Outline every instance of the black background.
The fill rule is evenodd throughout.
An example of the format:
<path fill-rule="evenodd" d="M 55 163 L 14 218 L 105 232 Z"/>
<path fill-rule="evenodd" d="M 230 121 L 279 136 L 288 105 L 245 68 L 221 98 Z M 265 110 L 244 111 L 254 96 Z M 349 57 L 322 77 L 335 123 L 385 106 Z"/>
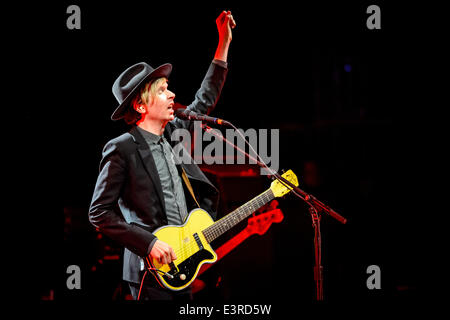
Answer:
<path fill-rule="evenodd" d="M 65 289 L 66 269 L 69 264 L 79 264 L 87 275 L 96 258 L 96 235 L 87 220 L 87 212 L 97 174 L 102 147 L 110 139 L 127 130 L 126 126 L 109 118 L 116 105 L 110 88 L 116 77 L 131 64 L 144 60 L 155 67 L 168 61 L 174 66 L 169 85 L 180 104 L 190 103 L 213 57 L 218 40 L 215 19 L 223 9 L 231 10 L 237 23 L 228 57 L 229 69 L 228 77 L 214 115 L 228 120 L 242 128 L 280 128 L 280 169 L 293 169 L 300 178 L 300 186 L 346 217 L 349 223 L 342 225 L 327 216 L 322 217 L 323 257 L 326 301 L 411 299 L 426 294 L 428 266 L 433 263 L 429 249 L 429 223 L 433 212 L 423 200 L 435 185 L 428 180 L 433 169 L 430 140 L 425 138 L 431 126 L 426 116 L 439 86 L 433 73 L 439 72 L 439 49 L 433 45 L 441 43 L 438 14 L 440 8 L 403 3 L 396 6 L 382 2 L 296 4 L 280 1 L 271 3 L 249 2 L 244 3 L 194 2 L 185 3 L 155 2 L 90 3 L 86 1 L 66 2 L 56 4 L 33 4 L 14 7 L 15 19 L 9 25 L 8 39 L 11 43 L 14 92 L 13 106 L 26 104 L 26 111 L 11 117 L 15 133 L 20 133 L 20 151 L 35 155 L 25 158 L 21 171 L 29 183 L 19 183 L 25 195 L 18 200 L 31 206 L 21 224 L 37 226 L 38 234 L 25 240 L 39 248 L 34 257 L 39 259 L 39 275 L 34 282 L 33 298 L 42 299 L 53 289 L 55 300 L 92 299 L 110 300 L 110 282 L 120 278 L 120 270 L 101 282 L 91 275 L 83 277 L 83 289 L 76 292 Z M 273 226 L 265 238 L 248 240 L 248 247 L 271 251 L 258 262 L 258 250 L 239 249 L 230 259 L 222 281 L 229 279 L 227 292 L 211 289 L 212 295 L 218 301 L 229 298 L 274 301 L 313 301 L 313 232 L 307 208 L 299 199 L 289 196 L 279 202 L 285 216 L 284 222 Z M 382 290 L 368 290 L 366 268 L 374 264 L 381 267 Z M 375 3 L 381 7 L 381 30 L 368 30 L 366 7 Z M 72 3 L 81 7 L 81 30 L 68 30 L 66 9 Z M 314 163 L 320 175 L 320 185 L 316 187 L 301 184 L 306 164 Z M 74 223 L 68 231 L 63 212 L 70 213 Z M 32 98 L 24 101 L 24 91 Z M 28 127 L 20 126 L 23 119 Z"/>

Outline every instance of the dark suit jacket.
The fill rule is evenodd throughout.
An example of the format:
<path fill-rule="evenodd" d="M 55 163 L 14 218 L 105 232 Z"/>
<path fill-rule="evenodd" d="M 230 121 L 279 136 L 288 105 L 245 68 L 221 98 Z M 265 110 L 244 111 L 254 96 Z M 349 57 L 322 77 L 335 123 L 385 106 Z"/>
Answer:
<path fill-rule="evenodd" d="M 141 257 L 147 256 L 149 245 L 155 237 L 151 232 L 159 227 L 167 224 L 164 201 L 161 184 L 151 151 L 137 128 L 133 127 L 129 132 L 107 142 L 104 148 L 100 165 L 100 171 L 95 188 L 89 212 L 89 220 L 99 230 L 125 247 L 124 257 L 123 280 L 140 283 Z M 196 93 L 194 102 L 188 106 L 191 110 L 201 113 L 209 113 L 214 107 L 220 95 L 227 73 L 227 69 L 213 62 L 210 66 L 200 88 Z M 197 199 L 201 207 L 209 212 L 214 219 L 216 215 L 218 199 L 218 191 L 192 160 L 192 164 L 183 164 L 177 165 L 180 173 L 182 165 L 192 185 Z M 173 130 L 179 127 L 190 128 L 193 124 L 176 118 L 166 126 L 164 134 L 169 143 L 174 144 L 170 137 Z M 195 203 L 189 193 L 185 191 L 188 208 Z"/>

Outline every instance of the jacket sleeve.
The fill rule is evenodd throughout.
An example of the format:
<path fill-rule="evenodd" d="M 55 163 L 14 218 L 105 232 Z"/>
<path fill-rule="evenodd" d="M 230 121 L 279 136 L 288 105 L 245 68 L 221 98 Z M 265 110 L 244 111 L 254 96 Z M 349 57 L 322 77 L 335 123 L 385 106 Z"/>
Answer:
<path fill-rule="evenodd" d="M 195 112 L 203 114 L 210 114 L 213 110 L 219 99 L 228 71 L 227 64 L 224 62 L 217 60 L 213 60 L 209 67 L 207 72 L 201 84 L 200 89 L 196 92 L 194 100 L 187 108 Z M 172 122 L 176 127 L 190 129 L 193 122 L 182 120 L 176 118 Z"/>
<path fill-rule="evenodd" d="M 126 163 L 115 142 L 109 141 L 104 148 L 100 165 L 100 172 L 96 183 L 92 200 L 89 211 L 89 221 L 101 232 L 129 249 L 129 250 L 142 257 L 147 255 L 151 243 L 156 237 L 150 232 L 136 225 L 128 224 L 117 209 L 117 203 L 126 175 Z"/>

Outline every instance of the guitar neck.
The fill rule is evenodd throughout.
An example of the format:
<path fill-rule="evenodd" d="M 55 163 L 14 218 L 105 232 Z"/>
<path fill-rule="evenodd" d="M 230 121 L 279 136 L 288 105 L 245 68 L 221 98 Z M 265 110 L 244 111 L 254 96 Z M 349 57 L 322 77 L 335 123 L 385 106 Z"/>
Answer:
<path fill-rule="evenodd" d="M 271 189 L 269 189 L 264 192 L 246 203 L 216 222 L 214 224 L 203 230 L 203 233 L 206 239 L 209 243 L 233 227 L 261 207 L 275 198 L 273 193 Z"/>

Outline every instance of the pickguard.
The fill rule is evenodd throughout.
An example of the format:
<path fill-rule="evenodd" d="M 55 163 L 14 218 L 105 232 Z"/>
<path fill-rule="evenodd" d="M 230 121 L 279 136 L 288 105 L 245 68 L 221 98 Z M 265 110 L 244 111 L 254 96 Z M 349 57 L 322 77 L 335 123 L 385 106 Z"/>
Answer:
<path fill-rule="evenodd" d="M 172 279 L 165 275 L 161 277 L 171 286 L 176 287 L 181 287 L 192 280 L 196 273 L 198 267 L 201 262 L 205 260 L 209 260 L 214 258 L 211 252 L 205 249 L 202 249 L 191 256 L 184 261 L 177 265 L 178 270 L 171 269 L 168 273 L 175 277 Z M 185 275 L 185 279 L 183 281 L 180 277 L 181 275 Z"/>

